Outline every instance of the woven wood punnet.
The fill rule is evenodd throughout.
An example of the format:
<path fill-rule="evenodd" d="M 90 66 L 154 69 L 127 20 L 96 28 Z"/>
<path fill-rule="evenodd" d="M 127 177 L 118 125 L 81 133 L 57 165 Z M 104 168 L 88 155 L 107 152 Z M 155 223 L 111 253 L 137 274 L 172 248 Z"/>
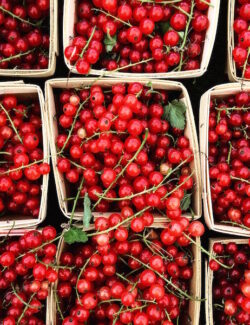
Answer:
<path fill-rule="evenodd" d="M 233 25 L 234 25 L 235 15 L 235 5 L 237 0 L 229 0 L 228 3 L 228 17 L 227 34 L 228 40 L 227 45 L 227 69 L 228 77 L 231 82 L 239 81 L 243 82 L 248 81 L 246 82 L 250 82 L 250 80 L 241 77 L 241 72 L 238 72 L 236 66 L 232 53 L 236 45 L 235 42 L 235 35 Z"/>
<path fill-rule="evenodd" d="M 205 300 L 206 320 L 206 325 L 214 325 L 213 316 L 213 310 L 214 312 L 213 303 L 213 271 L 209 268 L 208 263 L 206 263 L 205 268 Z M 213 244 L 216 243 L 226 244 L 230 242 L 235 242 L 237 245 L 248 244 L 248 239 L 225 238 L 213 238 L 215 239 L 210 239 L 209 244 L 209 250 L 210 254 L 212 254 Z"/>
<path fill-rule="evenodd" d="M 48 163 L 49 161 L 49 150 L 48 137 L 47 122 L 47 118 L 44 105 L 44 97 L 40 87 L 30 84 L 25 84 L 21 81 L 16 82 L 12 82 L 0 83 L 0 96 L 6 94 L 15 94 L 18 98 L 22 99 L 31 98 L 38 99 L 40 105 L 42 124 L 42 133 L 43 147 L 44 161 Z M 25 216 L 17 216 L 13 215 L 9 216 L 2 216 L 0 219 L 0 229 L 11 229 L 14 223 L 15 229 L 22 228 L 26 228 L 35 227 L 45 219 L 47 210 L 47 199 L 48 183 L 49 175 L 44 175 L 42 178 L 41 193 L 40 206 L 40 210 L 38 218 L 34 218 Z"/>
<path fill-rule="evenodd" d="M 220 4 L 220 0 L 211 0 L 210 4 L 208 11 L 209 27 L 206 34 L 203 51 L 200 68 L 196 70 L 174 72 L 158 73 L 139 73 L 117 72 L 108 71 L 93 69 L 89 70 L 91 75 L 97 75 L 113 77 L 133 78 L 137 78 L 137 80 L 148 78 L 154 79 L 157 78 L 161 79 L 166 78 L 171 79 L 194 78 L 202 76 L 207 70 L 210 59 L 212 52 L 215 39 L 218 21 Z M 64 49 L 71 44 L 71 41 L 74 36 L 74 26 L 77 18 L 76 11 L 78 0 L 65 0 L 64 3 L 63 30 L 63 45 Z M 78 73 L 75 67 L 65 58 L 65 62 L 70 71 L 74 73 Z"/>
<path fill-rule="evenodd" d="M 49 60 L 48 69 L 39 69 L 41 70 L 35 69 L 30 70 L 18 69 L 0 69 L 0 76 L 29 78 L 32 77 L 48 77 L 54 74 L 56 67 L 56 58 L 59 53 L 58 36 L 58 0 L 50 0 L 50 11 L 49 15 L 50 33 L 50 37 Z"/>
<path fill-rule="evenodd" d="M 201 165 L 202 185 L 202 194 L 204 211 L 204 215 L 205 221 L 209 229 L 223 233 L 233 235 L 243 236 L 250 237 L 250 231 L 238 227 L 216 222 L 214 219 L 213 212 L 211 196 L 210 187 L 209 169 L 208 156 L 208 134 L 209 128 L 208 124 L 209 118 L 210 98 L 222 98 L 226 97 L 230 95 L 236 94 L 243 90 L 250 91 L 250 85 L 242 85 L 239 83 L 230 83 L 213 87 L 209 90 L 201 97 L 200 106 L 200 118 L 199 122 L 200 140 Z"/>
<path fill-rule="evenodd" d="M 10 237 L 19 237 L 23 235 L 31 229 L 26 229 L 18 230 L 14 229 L 10 231 L 8 230 L 2 230 L 1 228 L 0 233 L 0 238 L 3 237 L 9 236 Z M 50 311 L 51 301 L 51 292 L 49 292 L 49 294 L 46 300 L 46 312 L 45 321 L 45 325 L 52 325 L 50 315 L 51 315 Z"/>
<path fill-rule="evenodd" d="M 93 79 L 95 78 L 75 79 L 55 79 L 47 81 L 45 86 L 46 96 L 46 102 L 49 120 L 50 143 L 53 167 L 55 177 L 58 200 L 61 210 L 65 216 L 69 218 L 71 213 L 69 210 L 67 202 L 65 199 L 67 196 L 67 192 L 66 183 L 63 175 L 58 171 L 57 166 L 56 140 L 58 133 L 58 122 L 56 116 L 56 103 L 54 91 L 57 89 L 61 89 L 82 88 L 82 87 L 94 84 L 105 87 L 109 87 L 121 81 L 109 78 Z M 180 91 L 180 98 L 185 104 L 187 108 L 186 115 L 186 124 L 185 135 L 190 141 L 190 145 L 194 153 L 194 161 L 189 165 L 194 172 L 194 180 L 195 184 L 194 189 L 194 193 L 192 203 L 192 208 L 194 212 L 195 218 L 199 218 L 201 215 L 201 188 L 200 165 L 200 161 L 197 136 L 191 104 L 187 90 L 180 82 L 158 80 L 156 81 L 152 81 L 152 87 L 155 89 L 164 89 L 172 91 Z M 76 219 L 81 219 L 84 211 L 76 211 L 74 217 Z M 149 82 L 146 80 L 139 80 L 143 84 L 145 85 Z M 129 82 L 135 82 L 135 80 L 129 80 Z"/>
<path fill-rule="evenodd" d="M 193 264 L 193 276 L 191 280 L 190 287 L 190 295 L 197 298 L 199 300 L 189 300 L 189 315 L 191 322 L 190 324 L 195 325 L 199 325 L 200 309 L 201 289 L 201 260 L 200 239 L 196 237 L 196 245 L 192 244 Z M 55 294 L 57 286 L 57 281 L 51 291 L 51 295 L 49 313 L 50 313 L 51 325 L 58 325 L 60 324 L 57 313 Z M 57 259 L 57 264 L 60 260 L 61 255 L 69 246 L 64 242 L 63 236 L 59 243 L 58 247 L 58 251 L 56 259 Z M 166 227 L 166 223 L 161 222 L 155 223 L 151 226 L 154 229 L 163 229 Z M 84 231 L 88 231 L 87 232 L 92 230 L 92 228 L 84 229 Z"/>

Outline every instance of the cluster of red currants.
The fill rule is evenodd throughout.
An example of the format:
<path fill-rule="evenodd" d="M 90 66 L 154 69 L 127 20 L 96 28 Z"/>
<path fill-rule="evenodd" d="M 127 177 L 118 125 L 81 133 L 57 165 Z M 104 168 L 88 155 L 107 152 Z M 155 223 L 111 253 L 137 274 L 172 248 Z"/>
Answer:
<path fill-rule="evenodd" d="M 50 284 L 55 282 L 58 277 L 57 270 L 50 266 L 53 264 L 57 249 L 53 242 L 56 238 L 56 231 L 52 226 L 47 226 L 40 232 L 34 230 L 30 231 L 19 237 L 14 236 L 6 237 L 1 241 L 0 252 L 0 322 L 4 325 L 45 325 L 46 301 L 50 291 Z"/>
<path fill-rule="evenodd" d="M 60 95 L 60 103 L 57 113 L 60 129 L 56 142 L 58 150 L 58 160 L 57 165 L 59 172 L 64 173 L 68 186 L 68 195 L 75 193 L 83 178 L 83 185 L 80 192 L 80 199 L 88 195 L 92 203 L 92 211 L 104 212 L 111 211 L 119 211 L 124 207 L 129 207 L 139 211 L 147 207 L 166 211 L 168 219 L 178 219 L 181 215 L 182 210 L 187 210 L 189 206 L 181 210 L 181 203 L 184 198 L 190 197 L 194 186 L 193 173 L 189 165 L 194 158 L 188 138 L 184 135 L 185 121 L 184 107 L 181 101 L 175 100 L 169 105 L 169 97 L 178 98 L 179 94 L 162 90 L 158 92 L 139 83 L 117 84 L 110 88 L 105 88 L 95 85 L 90 88 L 78 91 L 72 90 L 63 90 Z M 174 127 L 175 123 L 179 123 L 183 117 L 182 130 Z M 179 108 L 181 110 L 180 115 L 174 115 Z M 69 195 L 68 202 L 74 201 Z"/>
<path fill-rule="evenodd" d="M 48 68 L 48 64 L 49 60 L 48 55 L 50 45 L 49 28 L 49 16 L 50 0 L 26 0 L 26 5 L 24 5 L 22 0 L 0 0 L 0 69 L 44 69 Z"/>
<path fill-rule="evenodd" d="M 97 324 L 113 324 L 120 325 L 124 324 L 145 325 L 152 324 L 173 325 L 176 319 L 185 323 L 189 318 L 189 299 L 196 299 L 190 296 L 190 282 L 193 276 L 193 266 L 194 258 L 190 241 L 194 237 L 202 235 L 205 230 L 199 221 L 190 222 L 186 218 L 182 218 L 177 222 L 173 221 L 163 229 L 153 230 L 149 228 L 145 231 L 139 232 L 133 229 L 120 226 L 122 215 L 115 213 L 108 218 L 98 217 L 95 222 L 96 233 L 89 233 L 92 239 L 90 243 L 69 248 L 65 247 L 60 260 L 60 265 L 66 269 L 59 269 L 57 295 L 60 302 L 58 306 L 58 318 L 63 318 L 62 325 Z M 177 230 L 180 225 L 181 231 Z"/>
<path fill-rule="evenodd" d="M 248 0 L 237 0 L 235 6 L 235 18 L 233 26 L 235 34 L 235 46 L 233 50 L 233 58 L 236 64 L 237 69 L 241 72 L 242 77 L 247 78 L 245 79 L 250 79 L 250 67 L 249 63 L 250 43 L 250 29 L 249 31 L 250 25 L 249 23 L 250 19 L 250 4 Z"/>
<path fill-rule="evenodd" d="M 168 71 L 194 70 L 199 69 L 206 32 L 209 26 L 207 13 L 211 0 L 184 0 L 167 4 L 163 1 L 152 2 L 154 1 L 131 0 L 126 2 L 114 0 L 95 0 L 91 1 L 77 1 L 77 20 L 75 26 L 75 36 L 70 45 L 65 48 L 65 58 L 73 65 L 80 74 L 87 74 L 92 66 L 96 69 L 104 69 L 110 71 L 117 71 L 137 73 L 164 73 Z"/>
<path fill-rule="evenodd" d="M 215 322 L 215 324 L 233 325 L 244 324 L 250 324 L 250 252 L 249 245 L 245 244 L 238 244 L 234 242 L 230 242 L 226 244 L 215 243 L 213 247 L 213 251 L 218 257 L 220 261 L 229 267 L 229 269 L 222 268 L 216 261 L 210 260 L 209 266 L 213 272 L 213 307 Z"/>
<path fill-rule="evenodd" d="M 41 176 L 49 173 L 50 169 L 49 164 L 43 162 L 42 129 L 41 114 L 39 102 L 35 100 L 26 99 L 21 99 L 14 95 L 5 95 L 0 97 L 0 154 L 1 158 L 0 175 L 0 209 L 1 215 L 17 214 L 27 216 L 38 217 L 40 205 L 41 187 Z"/>
<path fill-rule="evenodd" d="M 209 122 L 209 175 L 211 182 L 211 194 L 213 205 L 213 211 L 216 221 L 234 224 L 240 224 L 248 229 L 250 228 L 250 185 L 249 181 L 250 177 L 249 165 L 250 161 L 250 143 L 249 139 L 250 133 L 250 92 L 241 92 L 237 94 L 220 100 L 216 98 L 211 103 Z"/>

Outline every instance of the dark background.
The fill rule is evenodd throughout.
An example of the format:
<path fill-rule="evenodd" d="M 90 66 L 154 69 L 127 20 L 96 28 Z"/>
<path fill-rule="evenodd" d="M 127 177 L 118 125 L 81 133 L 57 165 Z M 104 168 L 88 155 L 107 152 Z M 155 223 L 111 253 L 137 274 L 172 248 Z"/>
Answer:
<path fill-rule="evenodd" d="M 197 134 L 199 136 L 199 110 L 200 98 L 207 90 L 216 85 L 230 81 L 225 73 L 227 57 L 227 0 L 221 0 L 220 15 L 215 43 L 207 72 L 201 78 L 179 80 L 184 84 L 188 91 L 192 104 L 196 124 Z M 59 231 L 61 223 L 68 222 L 60 210 L 57 198 L 53 173 L 50 174 L 48 197 L 48 204 L 47 217 L 42 226 L 50 224 L 55 226 Z M 62 0 L 58 0 L 59 4 L 59 33 L 60 55 L 57 59 L 57 66 L 55 74 L 50 78 L 57 78 L 68 77 L 68 70 L 63 59 L 62 36 L 62 31 L 63 11 Z M 221 235 L 207 229 L 202 239 L 202 246 L 207 247 L 209 238 L 217 237 Z M 45 79 L 36 79 L 26 78 L 25 83 L 33 83 L 37 84 L 44 90 Z M 205 275 L 204 262 L 207 256 L 203 255 L 202 282 L 202 295 L 204 298 Z M 205 312 L 204 303 L 201 304 L 200 325 L 205 325 Z M 14 80 L 7 78 L 1 78 L 1 81 Z"/>

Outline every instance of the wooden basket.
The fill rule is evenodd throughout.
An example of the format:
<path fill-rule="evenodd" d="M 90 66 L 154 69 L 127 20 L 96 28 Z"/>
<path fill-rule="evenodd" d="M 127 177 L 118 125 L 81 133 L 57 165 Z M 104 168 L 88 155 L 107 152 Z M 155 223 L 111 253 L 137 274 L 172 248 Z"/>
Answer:
<path fill-rule="evenodd" d="M 228 40 L 227 45 L 228 43 L 227 52 L 228 50 L 227 57 L 227 71 L 229 80 L 233 82 L 236 81 L 242 81 L 240 82 L 249 81 L 250 83 L 250 80 L 243 78 L 242 77 L 237 75 L 237 70 L 235 62 L 233 58 L 232 52 L 235 46 L 235 35 L 233 25 L 234 25 L 235 13 L 235 4 L 236 0 L 229 0 L 228 3 L 228 21 L 227 30 Z"/>
<path fill-rule="evenodd" d="M 56 57 L 59 53 L 58 34 L 58 0 L 50 0 L 50 40 L 49 57 L 49 61 L 48 68 L 39 70 L 35 69 L 28 70 L 20 69 L 0 69 L 0 76 L 15 77 L 22 77 L 24 78 L 37 77 L 37 78 L 50 76 L 54 74 L 56 67 Z"/>
<path fill-rule="evenodd" d="M 215 222 L 213 214 L 212 202 L 211 198 L 210 185 L 209 171 L 208 154 L 208 136 L 209 124 L 208 126 L 209 117 L 210 101 L 211 97 L 222 98 L 226 96 L 232 95 L 244 90 L 250 91 L 250 84 L 246 85 L 243 85 L 239 83 L 233 83 L 229 84 L 224 84 L 214 87 L 209 90 L 201 97 L 200 106 L 199 126 L 200 136 L 201 169 L 202 181 L 202 188 L 203 190 L 202 195 L 203 201 L 204 215 L 205 221 L 209 229 L 223 233 L 233 235 L 243 236 L 250 237 L 250 231 L 243 229 L 240 227 L 232 226 Z"/>
<path fill-rule="evenodd" d="M 206 325 L 214 325 L 213 316 L 213 290 L 212 292 L 213 286 L 213 272 L 209 267 L 207 262 L 206 261 L 205 282 L 205 300 L 206 320 Z M 230 242 L 234 242 L 234 243 L 242 245 L 243 244 L 248 244 L 248 239 L 243 239 L 229 238 L 231 239 L 225 238 L 213 238 L 215 239 L 210 239 L 209 244 L 209 251 L 212 255 L 213 244 L 216 243 L 226 244 Z"/>
<path fill-rule="evenodd" d="M 7 94 L 15 94 L 19 98 L 35 98 L 39 100 L 41 113 L 42 125 L 43 125 L 42 129 L 43 145 L 44 161 L 49 163 L 49 147 L 47 129 L 47 118 L 44 105 L 44 97 L 42 91 L 38 86 L 30 84 L 25 84 L 21 81 L 16 82 L 12 82 L 0 83 L 0 95 Z M 44 175 L 42 180 L 41 191 L 40 210 L 38 218 L 34 218 L 25 216 L 15 216 L 11 215 L 10 217 L 6 216 L 0 218 L 0 229 L 10 229 L 14 227 L 18 229 L 19 228 L 26 228 L 35 227 L 39 224 L 45 219 L 47 210 L 47 199 L 48 185 L 49 175 Z"/>
<path fill-rule="evenodd" d="M 190 300 L 189 305 L 189 315 L 191 320 L 190 324 L 195 325 L 199 325 L 200 310 L 201 288 L 201 256 L 200 243 L 200 239 L 198 236 L 196 239 L 196 245 L 192 244 L 192 251 L 194 259 L 193 266 L 193 276 L 191 280 L 190 287 L 191 295 L 199 300 Z M 56 300 L 54 295 L 55 289 L 56 291 L 58 280 L 54 285 L 51 291 L 50 305 L 49 314 L 50 312 L 51 325 L 57 325 L 57 315 Z M 58 264 L 59 263 L 61 255 L 66 249 L 68 245 L 64 243 L 63 236 L 59 242 L 57 254 L 56 258 Z M 164 229 L 166 224 L 162 222 L 157 222 L 152 225 L 151 228 L 156 229 Z M 93 229 L 91 228 L 85 229 L 83 230 L 87 231 L 91 231 Z"/>
<path fill-rule="evenodd" d="M 220 4 L 220 0 L 210 0 L 211 5 L 208 10 L 208 17 L 210 22 L 209 27 L 206 34 L 203 51 L 200 68 L 192 71 L 180 71 L 176 72 L 156 73 L 136 73 L 120 72 L 116 72 L 101 70 L 91 69 L 89 75 L 97 75 L 113 77 L 134 78 L 142 79 L 149 78 L 157 78 L 161 79 L 164 78 L 173 79 L 190 78 L 194 78 L 202 76 L 207 70 L 211 55 L 215 39 L 218 21 Z M 76 11 L 76 7 L 79 0 L 65 0 L 64 3 L 63 30 L 63 45 L 64 49 L 70 44 L 74 35 L 74 28 L 75 22 L 77 18 Z M 74 73 L 78 73 L 76 69 L 64 56 L 65 62 L 70 71 Z"/>
<path fill-rule="evenodd" d="M 31 229 L 13 230 L 10 231 L 6 230 L 2 230 L 1 228 L 0 233 L 0 238 L 3 237 L 9 236 L 10 237 L 18 237 L 23 235 Z M 46 319 L 45 324 L 48 325 L 52 325 L 50 315 L 52 314 L 48 311 L 50 311 L 51 301 L 51 292 L 49 292 L 49 294 L 46 300 Z"/>
<path fill-rule="evenodd" d="M 104 78 L 100 79 L 88 78 L 82 79 L 76 78 L 74 79 L 55 79 L 47 81 L 45 86 L 46 102 L 48 112 L 49 120 L 50 144 L 52 157 L 52 161 L 56 184 L 57 194 L 61 210 L 66 217 L 70 218 L 71 211 L 69 211 L 67 201 L 65 201 L 66 196 L 66 189 L 64 175 L 58 171 L 57 162 L 56 140 L 58 133 L 58 123 L 55 117 L 56 113 L 56 106 L 54 93 L 54 89 L 62 89 L 79 88 L 94 84 L 99 85 L 106 88 L 120 82 L 118 79 Z M 157 80 L 158 81 L 152 81 L 152 85 L 154 89 L 163 89 L 177 91 L 181 91 L 181 99 L 185 104 L 187 108 L 186 117 L 187 122 L 185 132 L 186 137 L 190 139 L 190 145 L 194 153 L 194 160 L 190 165 L 194 173 L 195 188 L 194 191 L 192 206 L 194 213 L 196 219 L 201 217 L 201 188 L 200 165 L 200 161 L 197 136 L 191 104 L 187 90 L 182 84 L 178 82 Z M 76 211 L 74 217 L 76 219 L 82 219 L 83 212 Z M 139 80 L 143 84 L 145 85 L 149 82 L 146 80 Z M 129 82 L 136 82 L 134 80 L 129 79 Z M 185 215 L 189 217 L 191 215 Z"/>

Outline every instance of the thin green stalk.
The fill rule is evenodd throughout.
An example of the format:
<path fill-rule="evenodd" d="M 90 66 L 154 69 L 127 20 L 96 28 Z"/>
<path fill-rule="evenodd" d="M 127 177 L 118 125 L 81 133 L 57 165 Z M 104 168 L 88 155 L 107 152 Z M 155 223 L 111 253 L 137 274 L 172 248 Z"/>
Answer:
<path fill-rule="evenodd" d="M 235 107 L 223 107 L 225 108 L 221 107 L 215 107 L 215 110 L 222 111 L 246 111 L 250 109 L 250 107 L 239 107 L 233 106 Z"/>
<path fill-rule="evenodd" d="M 163 200 L 167 197 L 171 195 L 173 193 L 178 189 L 181 187 L 193 176 L 194 172 L 193 170 L 192 173 L 180 184 L 171 191 L 165 194 L 165 196 L 160 199 Z"/>
<path fill-rule="evenodd" d="M 23 304 L 29 308 L 33 309 L 37 309 L 37 307 L 33 306 L 31 306 L 25 302 L 22 298 L 17 292 L 12 282 L 11 285 L 13 292 L 16 296 Z"/>
<path fill-rule="evenodd" d="M 237 177 L 231 175 L 230 178 L 234 180 L 238 180 L 239 181 L 244 182 L 250 185 L 250 181 L 249 181 L 246 179 L 241 178 Z"/>
<path fill-rule="evenodd" d="M 122 225 L 128 222 L 134 218 L 140 215 L 151 207 L 148 206 L 143 209 L 139 211 L 133 215 L 126 219 L 125 219 L 119 223 L 114 226 L 102 231 L 94 233 L 89 233 L 88 236 L 89 237 L 95 236 L 107 233 L 118 228 Z"/>
<path fill-rule="evenodd" d="M 112 72 L 116 72 L 121 70 L 126 69 L 130 67 L 135 66 L 139 64 L 141 64 L 149 62 L 153 60 L 153 58 L 149 58 L 149 59 L 142 60 L 138 62 L 134 63 L 131 63 L 127 65 L 122 67 L 118 67 L 117 69 L 110 71 Z"/>
<path fill-rule="evenodd" d="M 183 61 L 183 50 L 185 46 L 187 38 L 188 33 L 189 31 L 189 27 L 193 17 L 193 15 L 195 4 L 194 0 L 192 0 L 191 4 L 190 15 L 188 18 L 188 19 L 185 30 L 184 35 L 181 46 L 179 50 L 181 51 L 181 57 L 180 62 L 178 67 L 178 71 L 180 71 L 182 67 Z"/>
<path fill-rule="evenodd" d="M 116 16 L 113 15 L 108 12 L 105 11 L 101 9 L 96 8 L 92 8 L 93 11 L 100 12 L 116 20 L 129 27 L 131 27 L 133 26 L 129 23 L 121 19 Z"/>
<path fill-rule="evenodd" d="M 77 111 L 75 116 L 71 127 L 66 140 L 62 148 L 59 152 L 58 154 L 60 155 L 64 150 L 67 145 L 68 142 L 71 136 L 76 122 L 80 112 L 82 108 L 86 103 L 89 100 L 90 96 L 88 96 L 88 98 L 80 104 L 80 105 Z"/>
<path fill-rule="evenodd" d="M 143 191 L 136 193 L 130 195 L 125 197 L 111 198 L 107 197 L 97 193 L 96 196 L 100 198 L 101 199 L 114 202 L 118 201 L 129 200 L 133 198 L 150 192 L 155 190 L 156 188 L 156 186 L 154 186 L 148 189 L 146 189 Z"/>
<path fill-rule="evenodd" d="M 19 134 L 9 114 L 2 104 L 0 102 L 0 107 L 4 112 L 6 114 L 7 118 L 9 121 L 12 127 L 12 128 L 16 134 L 20 142 L 23 143 L 22 139 Z"/>
<path fill-rule="evenodd" d="M 113 320 L 112 325 L 115 325 L 118 319 L 118 318 L 122 311 L 124 306 L 122 305 L 117 313 L 113 314 L 116 315 L 114 319 Z"/>
<path fill-rule="evenodd" d="M 213 4 L 212 4 L 209 2 L 205 0 L 202 0 L 200 1 L 208 5 L 209 6 L 214 7 Z"/>
<path fill-rule="evenodd" d="M 129 283 L 129 284 L 133 284 L 133 283 L 121 274 L 116 272 L 116 275 L 122 279 L 123 280 Z"/>
<path fill-rule="evenodd" d="M 183 235 L 193 244 L 198 247 L 201 251 L 207 255 L 212 259 L 216 261 L 219 265 L 223 267 L 223 268 L 230 269 L 234 266 L 232 265 L 233 266 L 228 266 L 222 263 L 212 254 L 210 254 L 210 252 L 203 248 L 201 245 L 197 244 L 197 242 L 191 237 L 187 234 L 184 232 L 183 231 Z"/>
<path fill-rule="evenodd" d="M 172 7 L 186 15 L 188 17 L 190 17 L 190 14 L 186 11 L 180 7 L 177 6 L 173 4 L 170 6 Z"/>
<path fill-rule="evenodd" d="M 74 201 L 72 210 L 69 222 L 69 225 L 71 225 L 73 220 L 74 215 L 77 204 L 80 194 L 84 180 L 84 177 L 82 177 L 82 179 L 78 188 L 77 194 Z"/>
<path fill-rule="evenodd" d="M 18 319 L 17 321 L 17 325 L 18 325 L 24 316 L 26 311 L 27 311 L 27 309 L 31 307 L 30 304 L 33 298 L 36 294 L 37 293 L 33 293 L 30 298 L 28 303 L 26 304 L 24 309 L 23 309 L 22 313 Z"/>
<path fill-rule="evenodd" d="M 60 235 L 56 237 L 50 241 L 44 243 L 38 247 L 37 247 L 33 249 L 29 250 L 29 253 L 31 253 L 35 252 L 39 250 L 45 246 L 58 240 L 62 237 L 62 234 L 60 234 Z M 16 259 L 19 259 L 23 257 L 23 255 L 24 257 L 26 253 L 24 253 L 16 257 Z"/>
<path fill-rule="evenodd" d="M 154 192 L 160 187 L 163 185 L 164 185 L 165 180 L 167 179 L 176 171 L 183 165 L 185 164 L 190 157 L 188 157 L 177 166 L 173 169 L 170 169 L 167 175 L 165 175 L 161 182 L 156 186 L 152 186 L 151 188 L 143 190 L 143 191 L 124 197 L 118 198 L 109 198 L 97 193 L 96 195 L 100 198 L 105 200 L 116 201 L 129 200 L 135 197 L 148 193 L 152 191 Z M 175 180 L 173 179 L 169 180 L 171 181 Z"/>
<path fill-rule="evenodd" d="M 250 228 L 242 224 L 236 222 L 228 221 L 221 221 L 221 223 L 228 224 L 235 226 L 237 226 L 245 230 L 250 231 Z"/>
<path fill-rule="evenodd" d="M 0 5 L 0 10 L 1 10 L 5 13 L 22 22 L 25 23 L 29 24 L 35 27 L 39 26 L 41 23 L 42 22 L 36 23 L 37 24 L 31 22 L 28 20 L 26 20 L 14 14 L 10 11 L 6 9 L 1 6 Z"/>
<path fill-rule="evenodd" d="M 61 319 L 62 320 L 64 320 L 64 318 L 60 305 L 59 301 L 56 290 L 54 293 L 54 294 L 56 302 L 57 308 L 57 309 L 59 312 Z"/>
<path fill-rule="evenodd" d="M 200 301 L 200 299 L 195 298 L 191 296 L 187 293 L 182 290 L 168 279 L 162 274 L 157 271 L 153 269 L 148 265 L 142 262 L 142 261 L 131 255 L 126 255 L 129 257 L 133 259 L 144 266 L 147 269 L 149 269 L 155 273 L 168 284 L 170 285 L 183 296 L 187 299 L 196 301 Z"/>
<path fill-rule="evenodd" d="M 8 170 L 4 172 L 0 172 L 0 174 L 1 176 L 6 174 L 10 174 L 8 173 L 17 171 L 30 167 L 39 163 L 41 163 L 45 161 L 45 160 L 49 158 L 50 157 L 42 159 L 41 160 L 35 161 L 27 165 L 23 165 L 19 167 L 11 169 L 12 170 Z"/>
<path fill-rule="evenodd" d="M 140 152 L 143 148 L 145 144 L 148 137 L 148 133 L 149 133 L 148 129 L 146 128 L 145 132 L 145 136 L 140 146 L 134 155 L 128 162 L 125 166 L 121 171 L 116 177 L 114 181 L 112 182 L 104 192 L 103 194 L 102 194 L 104 198 L 106 195 L 112 187 L 118 180 L 123 174 L 125 170 L 126 170 L 129 165 L 130 164 L 135 160 Z M 103 198 L 99 198 L 95 204 L 94 203 L 93 209 L 99 204 L 102 199 Z"/>
<path fill-rule="evenodd" d="M 230 162 L 232 149 L 232 144 L 230 140 L 229 143 L 229 150 L 227 159 L 227 163 L 229 166 Z"/>
<path fill-rule="evenodd" d="M 157 4 L 162 5 L 162 4 L 166 5 L 169 4 L 169 5 L 174 3 L 178 3 L 184 0 L 164 0 L 166 1 L 157 2 Z M 153 0 L 138 0 L 142 3 L 151 3 L 155 4 L 155 1 Z"/>
<path fill-rule="evenodd" d="M 82 267 L 78 275 L 76 285 L 75 284 L 77 298 L 80 304 L 82 305 L 80 298 L 80 296 L 77 289 L 78 283 L 80 279 L 83 272 L 87 266 L 90 260 L 90 258 L 88 258 L 85 263 Z M 93 255 L 97 253 L 97 251 L 93 254 Z"/>
<path fill-rule="evenodd" d="M 90 42 L 92 39 L 94 35 L 96 28 L 96 27 L 95 25 L 90 36 L 80 55 L 81 59 L 83 56 L 83 55 L 87 49 L 90 43 Z"/>
<path fill-rule="evenodd" d="M 31 53 L 35 51 L 35 48 L 34 48 L 31 50 L 27 51 L 23 53 L 20 53 L 10 57 L 1 59 L 0 62 L 0 63 L 7 62 L 8 62 L 14 59 L 22 57 Z"/>

